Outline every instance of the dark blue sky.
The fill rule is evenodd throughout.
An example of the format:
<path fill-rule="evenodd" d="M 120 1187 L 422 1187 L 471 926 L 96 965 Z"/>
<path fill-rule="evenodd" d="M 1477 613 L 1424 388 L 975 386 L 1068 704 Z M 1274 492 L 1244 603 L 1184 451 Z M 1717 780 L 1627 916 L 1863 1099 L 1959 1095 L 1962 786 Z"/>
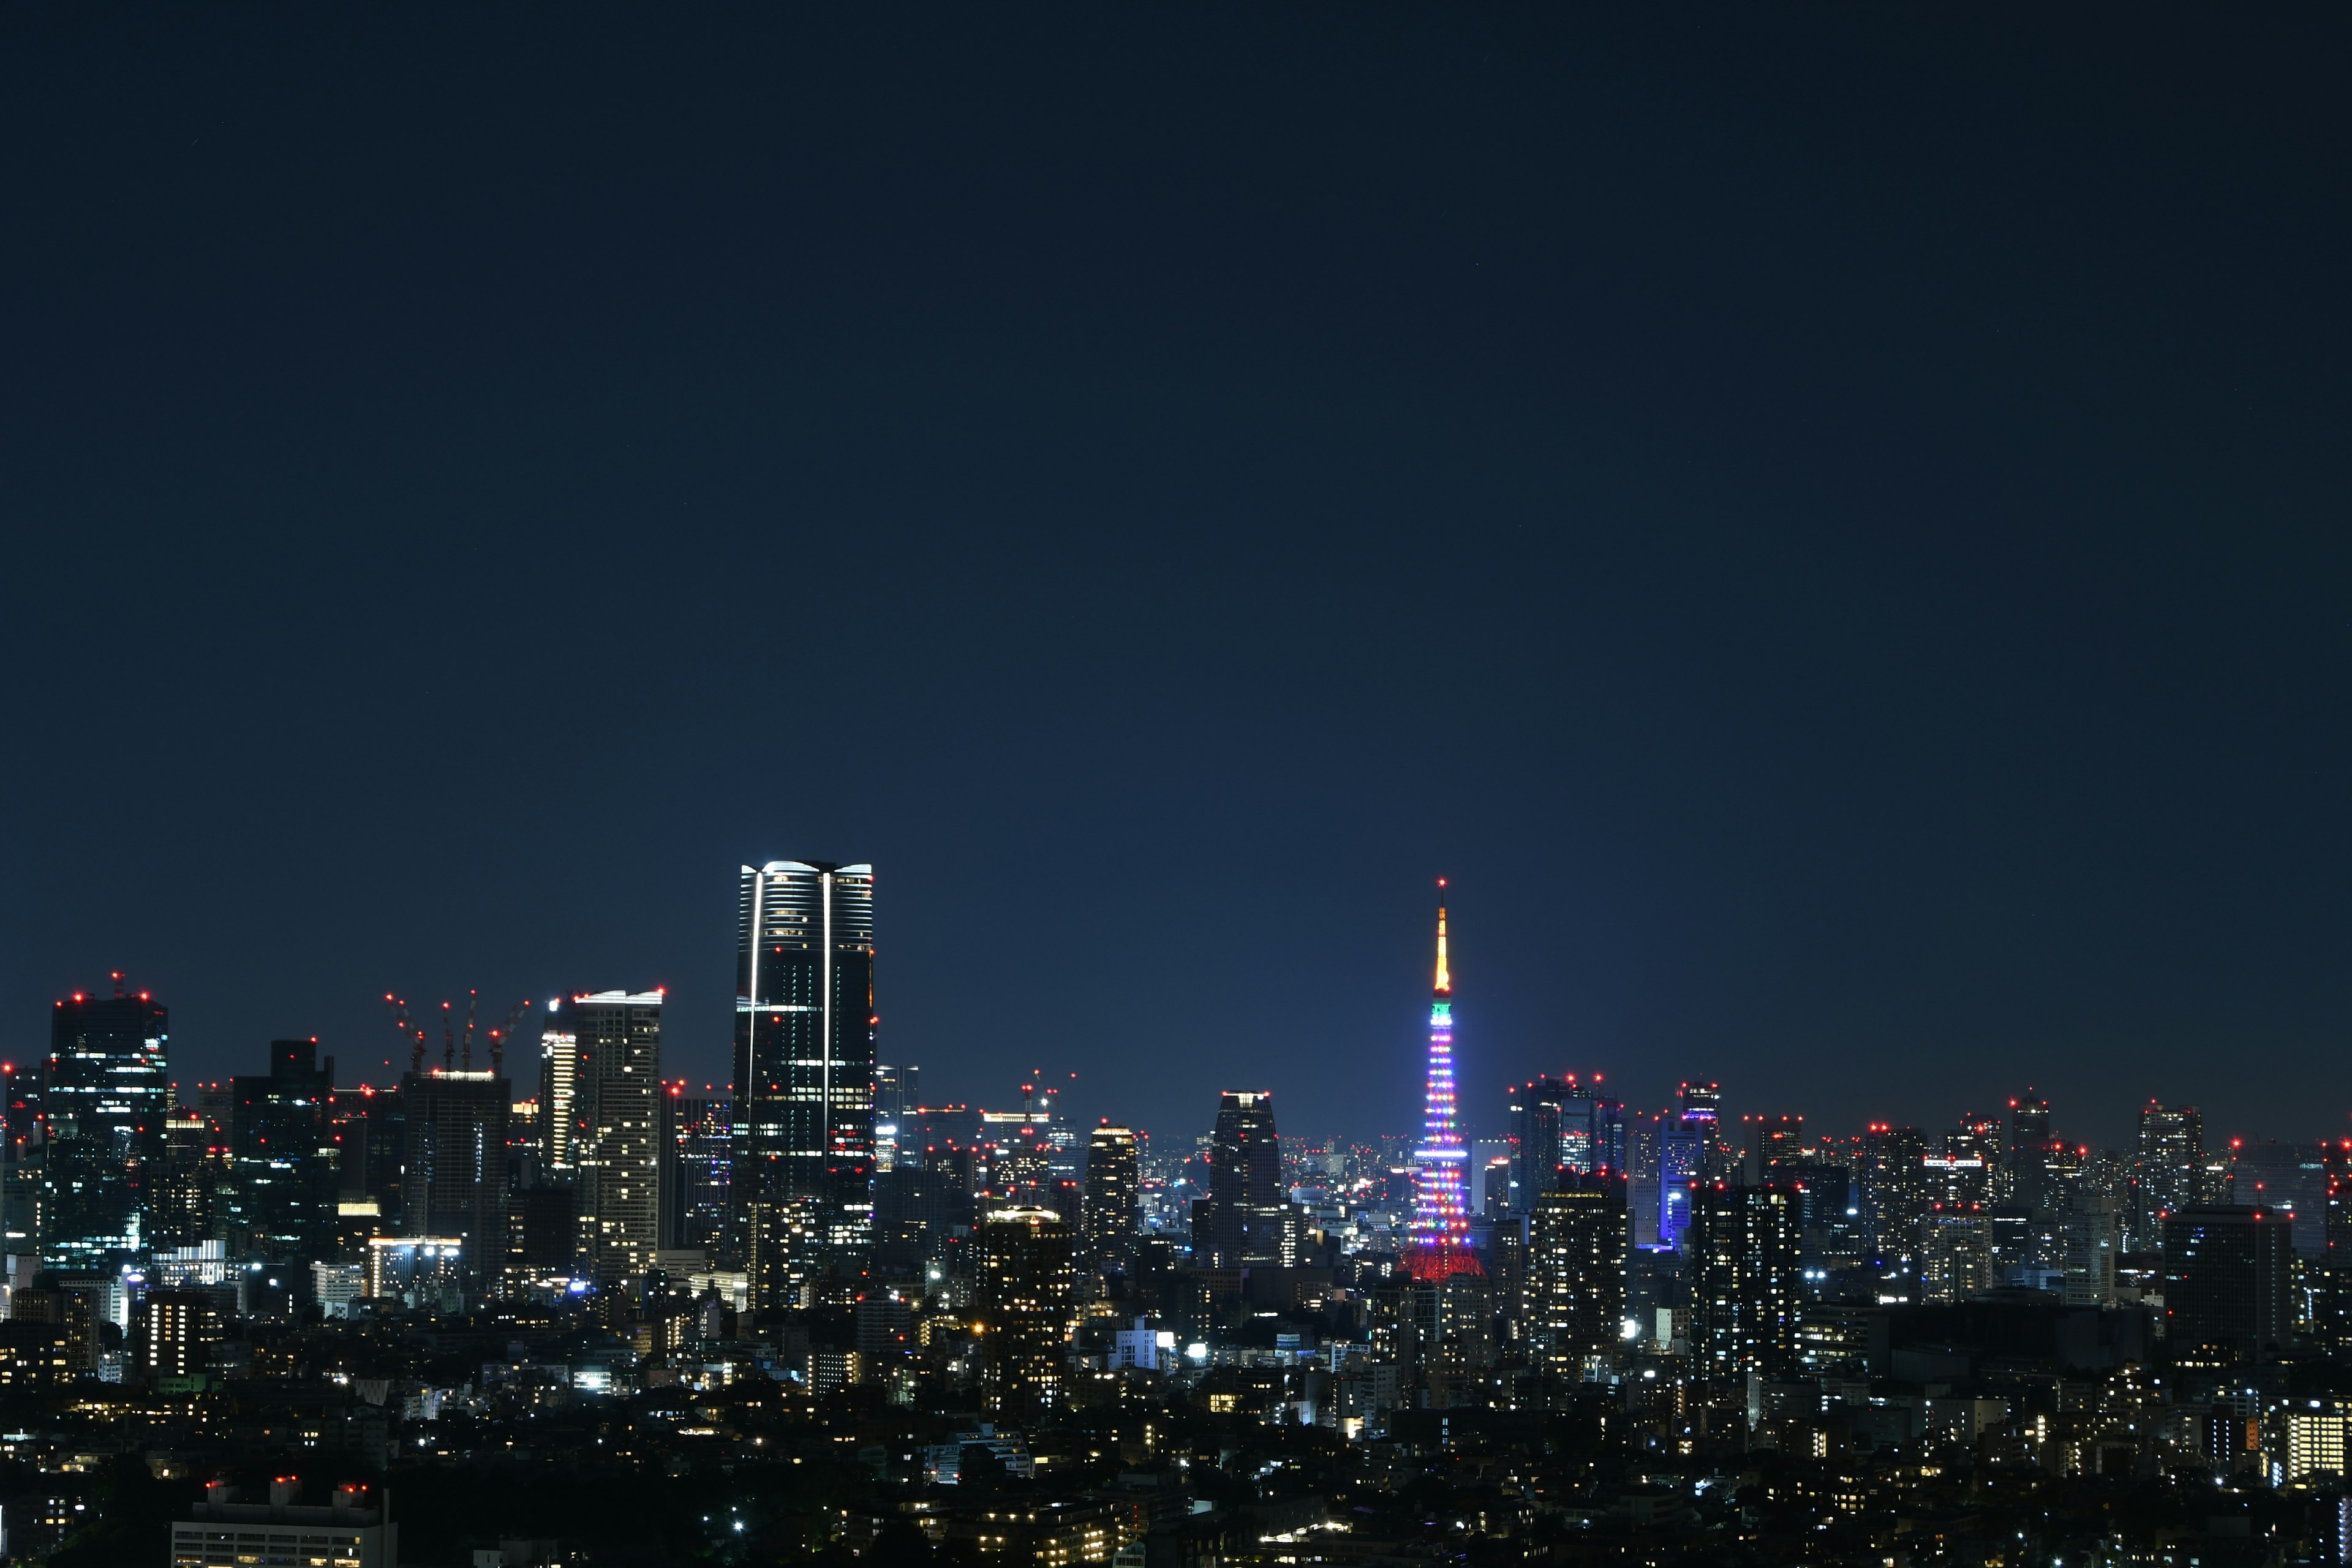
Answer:
<path fill-rule="evenodd" d="M 47 5 L 0 18 L 0 493 L 10 592 L 0 622 L 0 1042 L 37 1048 L 52 996 L 124 967 L 171 1002 L 184 1078 L 258 1068 L 271 1035 L 316 1032 L 346 1062 L 391 1056 L 379 999 L 667 984 L 672 1062 L 723 1075 L 737 864 L 782 855 L 877 863 L 883 1040 L 939 1093 L 1003 1103 L 1027 1068 L 1081 1074 L 1076 1104 L 1177 1135 L 1205 1125 L 1220 1086 L 1270 1087 L 1291 1130 L 1402 1128 L 1415 1116 L 1433 877 L 1454 879 L 1461 1047 L 1473 1124 L 1494 1131 L 1508 1079 L 1596 1067 L 1646 1105 L 1690 1073 L 1720 1078 L 1733 1107 L 1941 1125 L 2036 1082 L 2068 1131 L 2116 1139 L 2151 1094 L 2259 1135 L 2345 1131 L 2352 1100 L 2347 461 L 2348 49 L 2342 22 L 2160 7 L 2079 14 L 1305 7 L 604 13 L 580 7 L 147 14 Z"/>

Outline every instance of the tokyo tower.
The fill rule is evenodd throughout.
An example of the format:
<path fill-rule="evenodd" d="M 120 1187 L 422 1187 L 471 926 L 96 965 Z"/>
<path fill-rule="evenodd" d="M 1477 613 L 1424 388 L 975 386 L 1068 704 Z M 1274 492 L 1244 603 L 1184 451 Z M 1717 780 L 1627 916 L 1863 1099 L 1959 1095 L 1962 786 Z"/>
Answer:
<path fill-rule="evenodd" d="M 1415 1152 L 1415 1206 L 1405 1258 L 1406 1268 L 1416 1281 L 1436 1283 L 1459 1275 L 1483 1276 L 1483 1268 L 1471 1244 L 1465 1189 L 1466 1152 L 1457 1130 L 1445 912 L 1442 905 L 1438 912 L 1435 984 L 1430 1022 L 1423 1142 Z"/>

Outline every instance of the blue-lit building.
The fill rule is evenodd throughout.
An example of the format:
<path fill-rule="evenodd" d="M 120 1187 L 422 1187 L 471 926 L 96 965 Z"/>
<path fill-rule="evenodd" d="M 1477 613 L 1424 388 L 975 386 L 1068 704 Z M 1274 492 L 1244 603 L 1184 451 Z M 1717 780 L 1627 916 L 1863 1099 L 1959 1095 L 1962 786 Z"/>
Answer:
<path fill-rule="evenodd" d="M 1718 1093 L 1716 1084 L 1682 1084 L 1675 1110 L 1659 1131 L 1659 1246 L 1677 1247 L 1689 1225 L 1693 1184 L 1707 1175 L 1708 1152 L 1717 1136 Z"/>

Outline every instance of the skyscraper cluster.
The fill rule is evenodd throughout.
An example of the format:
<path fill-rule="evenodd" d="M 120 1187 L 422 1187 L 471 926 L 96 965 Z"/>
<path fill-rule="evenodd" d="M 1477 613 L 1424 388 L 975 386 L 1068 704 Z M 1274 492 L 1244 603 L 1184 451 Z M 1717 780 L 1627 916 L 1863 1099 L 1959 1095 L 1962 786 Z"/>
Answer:
<path fill-rule="evenodd" d="M 1802 1462 L 1816 1535 L 1876 1514 L 1872 1486 L 1911 1488 L 1966 1453 L 1977 1473 L 2258 1483 L 2286 1494 L 2341 1478 L 2352 1413 L 2332 1390 L 2352 1360 L 2352 1143 L 2213 1142 L 2195 1108 L 2150 1102 L 2125 1151 L 2070 1142 L 2033 1091 L 1937 1131 L 1878 1121 L 1842 1135 L 1782 1105 L 1738 1110 L 1720 1083 L 1692 1077 L 1655 1110 L 1630 1106 L 1595 1074 L 1545 1072 L 1486 1106 L 1506 1135 L 1472 1136 L 1447 911 L 1438 908 L 1415 1134 L 1357 1139 L 1280 1131 L 1272 1091 L 1224 1089 L 1190 1142 L 1114 1122 L 1074 1126 L 1055 1082 L 1033 1077 L 993 1110 L 925 1097 L 918 1068 L 881 1060 L 871 867 L 777 860 L 740 872 L 733 1078 L 724 1091 L 665 1077 L 663 990 L 583 989 L 517 1009 L 478 1041 L 469 1005 L 419 1015 L 391 998 L 410 1063 L 394 1083 L 350 1086 L 315 1039 L 269 1041 L 261 1072 L 175 1087 L 165 1005 L 123 984 L 58 1001 L 47 1059 L 5 1066 L 6 1319 L 0 1326 L 0 1409 L 114 1407 L 144 1423 L 217 1418 L 294 1396 L 259 1385 L 332 1368 L 321 1408 L 289 1427 L 365 1449 L 367 1476 L 456 1430 L 519 1448 L 542 1440 L 550 1413 L 603 1400 L 646 1400 L 631 1461 L 688 1474 L 706 1436 L 736 1432 L 733 1465 L 796 1432 L 826 1445 L 884 1421 L 936 1528 L 1042 1562 L 1104 1562 L 1125 1548 L 1198 1561 L 1213 1542 L 1182 1467 L 1154 1468 L 1170 1432 L 1307 1431 L 1366 1455 L 1383 1478 L 1462 1449 L 1599 1496 L 1638 1460 L 1640 1508 L 1696 1521 L 1711 1508 L 1672 1479 Z M 231 1527 L 389 1529 L 381 1502 L 205 1504 L 188 1539 L 238 1541 Z M 1049 1489 L 1034 1442 L 1138 1464 L 1130 1490 Z M 1295 1561 L 1324 1515 L 1296 1497 L 1215 1526 L 1227 1555 L 1244 1520 Z M 469 1347 L 463 1384 L 376 1375 L 390 1345 L 424 1365 L 447 1342 Z M 1885 1560 L 1891 1521 L 1855 1560 Z"/>

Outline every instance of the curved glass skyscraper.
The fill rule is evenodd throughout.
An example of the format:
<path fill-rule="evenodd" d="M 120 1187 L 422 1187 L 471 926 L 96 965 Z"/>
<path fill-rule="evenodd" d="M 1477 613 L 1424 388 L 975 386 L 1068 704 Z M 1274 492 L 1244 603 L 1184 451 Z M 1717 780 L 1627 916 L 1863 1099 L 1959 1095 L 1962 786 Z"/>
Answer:
<path fill-rule="evenodd" d="M 854 1273 L 871 1244 L 877 1016 L 873 991 L 874 879 L 872 866 L 779 860 L 740 870 L 736 1021 L 733 1071 L 735 1247 L 751 1280 L 755 1310 L 789 1305 L 802 1282 L 833 1262 Z"/>

